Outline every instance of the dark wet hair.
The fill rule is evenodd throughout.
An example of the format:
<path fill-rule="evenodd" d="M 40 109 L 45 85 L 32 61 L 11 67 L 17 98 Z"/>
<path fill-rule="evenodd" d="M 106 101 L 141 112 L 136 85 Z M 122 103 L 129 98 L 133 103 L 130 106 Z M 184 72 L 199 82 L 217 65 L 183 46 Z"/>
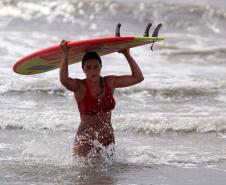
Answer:
<path fill-rule="evenodd" d="M 82 68 L 84 69 L 85 62 L 88 60 L 93 59 L 97 59 L 99 62 L 100 66 L 102 66 L 102 61 L 99 55 L 95 52 L 88 52 L 83 56 L 82 61 Z"/>

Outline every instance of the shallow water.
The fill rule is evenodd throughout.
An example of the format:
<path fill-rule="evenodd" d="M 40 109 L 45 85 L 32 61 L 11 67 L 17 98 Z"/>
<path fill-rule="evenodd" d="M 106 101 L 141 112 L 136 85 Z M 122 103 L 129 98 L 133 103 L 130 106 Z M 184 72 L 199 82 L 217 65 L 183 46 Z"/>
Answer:
<path fill-rule="evenodd" d="M 116 132 L 116 146 L 117 150 L 113 160 L 107 160 L 106 158 L 94 159 L 76 159 L 71 157 L 71 150 L 73 133 L 66 131 L 34 131 L 9 129 L 7 130 L 1 130 L 0 160 L 1 164 L 0 168 L 1 182 L 7 184 L 29 184 L 33 183 L 38 184 L 170 184 L 212 184 L 214 183 L 223 184 L 225 176 L 226 166 L 224 162 L 226 158 L 225 151 L 225 143 L 226 135 L 222 134 L 169 134 L 165 134 L 161 136 L 145 136 L 138 134 L 123 132 Z"/>

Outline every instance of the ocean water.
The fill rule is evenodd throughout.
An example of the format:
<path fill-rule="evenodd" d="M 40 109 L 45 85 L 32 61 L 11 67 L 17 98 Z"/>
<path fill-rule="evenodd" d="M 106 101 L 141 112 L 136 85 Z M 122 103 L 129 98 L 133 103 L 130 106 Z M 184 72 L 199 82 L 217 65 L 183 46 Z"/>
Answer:
<path fill-rule="evenodd" d="M 226 2 L 222 0 L 211 1 L 205 0 L 184 2 L 177 0 L 133 0 L 129 2 L 125 0 L 87 0 L 83 1 L 73 0 L 45 0 L 40 1 L 24 0 L 1 0 L 0 5 L 0 111 L 0 184 L 19 184 L 23 185 L 38 184 L 47 185 L 54 184 L 92 184 L 125 185 L 129 184 L 138 185 L 204 185 L 225 185 L 226 175 L 226 45 L 225 31 L 226 27 Z M 149 45 L 131 49 L 131 53 L 137 61 L 143 72 L 145 80 L 136 86 L 116 90 L 115 97 L 117 105 L 112 115 L 112 122 L 116 139 L 116 153 L 112 160 L 106 158 L 107 149 L 100 159 L 72 159 L 72 147 L 75 134 L 79 124 L 79 113 L 72 93 L 67 91 L 59 82 L 59 70 L 32 76 L 26 76 L 15 74 L 12 69 L 15 62 L 27 54 L 58 43 L 63 39 L 70 40 L 77 40 L 100 37 L 113 36 L 118 21 L 122 24 L 121 35 L 142 35 L 148 22 L 153 22 L 153 27 L 160 23 L 164 24 L 159 35 L 166 37 L 165 41 L 157 42 L 152 53 Z M 114 74 L 119 75 L 130 74 L 129 67 L 124 57 L 117 53 L 102 57 L 103 63 L 102 75 Z M 71 77 L 84 78 L 80 63 L 69 67 Z"/>

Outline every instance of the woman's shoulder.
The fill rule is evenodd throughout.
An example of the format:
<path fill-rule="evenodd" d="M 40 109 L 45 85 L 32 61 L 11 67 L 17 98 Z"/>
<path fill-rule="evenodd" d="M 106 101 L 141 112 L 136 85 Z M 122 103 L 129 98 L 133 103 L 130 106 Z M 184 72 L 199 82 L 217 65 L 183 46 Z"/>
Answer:
<path fill-rule="evenodd" d="M 110 75 L 102 77 L 104 78 L 105 82 L 110 83 L 114 80 L 115 76 L 113 75 Z"/>
<path fill-rule="evenodd" d="M 112 88 L 113 86 L 114 81 L 115 77 L 114 75 L 107 75 L 109 76 L 105 76 L 103 77 L 106 84 Z"/>
<path fill-rule="evenodd" d="M 76 87 L 77 85 L 77 89 L 82 89 L 80 88 L 84 89 L 85 87 L 85 79 L 82 79 L 74 78 L 71 80 L 73 80 L 76 85 L 77 83 Z"/>
<path fill-rule="evenodd" d="M 104 76 L 103 78 L 108 81 L 110 81 L 114 80 L 116 76 L 114 75 L 107 75 L 109 76 Z"/>

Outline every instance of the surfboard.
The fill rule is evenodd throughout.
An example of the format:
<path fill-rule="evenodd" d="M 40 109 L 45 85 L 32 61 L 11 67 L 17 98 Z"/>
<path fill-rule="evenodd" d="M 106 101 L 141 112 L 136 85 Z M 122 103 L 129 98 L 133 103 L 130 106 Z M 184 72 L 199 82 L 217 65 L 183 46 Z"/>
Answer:
<path fill-rule="evenodd" d="M 68 64 L 73 64 L 81 61 L 83 57 L 86 52 L 95 51 L 101 56 L 120 51 L 127 48 L 131 48 L 147 44 L 153 43 L 157 41 L 164 40 L 164 38 L 156 36 L 152 37 L 147 36 L 137 36 L 139 37 L 129 36 L 121 37 L 119 34 L 118 29 L 115 37 L 99 38 L 68 42 L 67 45 L 69 49 L 68 58 Z M 59 44 L 58 44 L 38 51 L 30 54 L 17 61 L 13 67 L 14 72 L 20 74 L 26 75 L 30 75 L 42 73 L 56 69 L 60 67 L 61 60 L 62 56 L 62 51 Z"/>

